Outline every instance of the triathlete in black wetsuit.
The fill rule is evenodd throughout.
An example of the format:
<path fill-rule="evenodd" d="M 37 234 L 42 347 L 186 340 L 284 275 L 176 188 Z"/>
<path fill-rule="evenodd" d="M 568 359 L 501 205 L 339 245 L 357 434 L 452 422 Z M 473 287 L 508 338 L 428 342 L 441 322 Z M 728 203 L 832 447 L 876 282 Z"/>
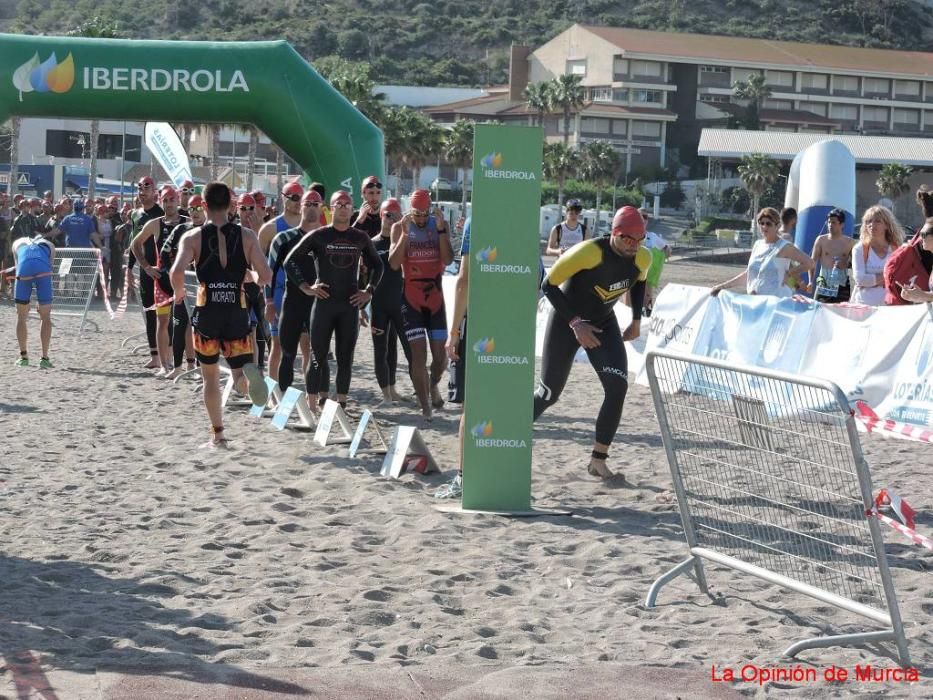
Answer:
<path fill-rule="evenodd" d="M 397 346 L 400 341 L 410 368 L 411 364 L 410 346 L 404 331 L 404 322 L 402 314 L 402 297 L 403 281 L 401 271 L 393 269 L 388 263 L 391 240 L 391 226 L 401 218 L 401 209 L 398 201 L 392 197 L 381 204 L 382 227 L 372 240 L 384 266 L 383 276 L 375 291 L 371 306 L 370 326 L 372 334 L 376 377 L 385 400 L 397 402 L 403 400 L 396 390 Z"/>
<path fill-rule="evenodd" d="M 307 295 L 287 277 L 278 324 L 278 341 L 281 352 L 277 379 L 280 387 L 284 392 L 294 381 L 294 363 L 302 335 L 309 333 L 310 319 L 315 297 Z M 323 202 L 319 194 L 309 189 L 301 198 L 301 221 L 298 227 L 289 229 L 277 234 L 270 245 L 269 260 L 274 280 L 292 249 L 297 245 L 304 235 L 320 227 L 320 211 Z M 300 266 L 303 279 L 313 282 L 317 276 L 312 255 L 305 255 L 295 261 Z M 326 362 L 322 366 L 322 384 L 326 393 L 329 382 L 329 368 Z M 265 290 L 271 300 L 273 291 L 271 285 Z M 310 344 L 302 352 L 310 354 Z"/>
<path fill-rule="evenodd" d="M 309 405 L 312 410 L 317 410 L 317 396 L 321 383 L 321 366 L 327 362 L 327 354 L 332 336 L 336 335 L 336 400 L 344 405 L 351 380 L 353 355 L 359 328 L 359 310 L 370 302 L 375 287 L 381 279 L 383 265 L 369 237 L 363 232 L 349 226 L 352 212 L 352 198 L 346 191 L 336 191 L 329 202 L 333 213 L 333 223 L 306 234 L 287 257 L 284 265 L 288 278 L 306 294 L 317 297 L 313 307 L 310 324 L 312 360 L 306 381 Z M 317 280 L 313 285 L 308 284 L 298 260 L 310 253 L 314 256 Z M 359 266 L 362 258 L 370 274 L 365 289 L 359 289 Z"/>
<path fill-rule="evenodd" d="M 138 235 L 149 220 L 164 216 L 164 210 L 156 203 L 157 194 L 155 182 L 151 177 L 145 176 L 137 182 L 137 191 L 141 206 L 130 214 L 132 229 L 129 244 Z M 144 311 L 147 337 L 150 349 L 151 360 L 145 367 L 151 369 L 160 368 L 157 341 L 157 318 L 155 310 Z M 154 279 L 141 272 L 139 283 L 140 302 L 145 310 L 155 305 L 154 289 Z M 155 265 L 157 261 L 155 242 L 150 239 L 144 246 L 144 260 L 149 265 Z M 136 260 L 134 255 L 130 254 L 127 268 L 129 275 Z"/>
<path fill-rule="evenodd" d="M 251 313 L 251 321 L 254 331 L 254 338 L 256 345 L 256 361 L 260 368 L 264 368 L 265 350 L 269 338 L 264 316 L 265 310 L 265 300 L 263 290 L 259 285 L 251 282 L 246 282 L 244 288 Z M 263 223 L 254 198 L 251 194 L 245 193 L 239 196 L 237 203 L 237 215 L 240 225 L 258 233 Z"/>
<path fill-rule="evenodd" d="M 164 279 L 170 279 L 170 272 L 176 258 L 182 236 L 193 228 L 202 226 L 206 220 L 203 200 L 199 194 L 189 198 L 188 209 L 190 220 L 176 226 L 165 239 L 159 252 L 159 267 Z M 167 378 L 172 379 L 182 373 L 182 360 L 187 351 L 188 370 L 194 369 L 193 338 L 186 302 L 176 303 L 172 306 L 172 329 L 173 371 Z"/>
<path fill-rule="evenodd" d="M 614 475 L 606 466 L 607 452 L 617 430 L 627 389 L 627 360 L 623 342 L 636 339 L 640 334 L 640 322 L 647 275 L 651 262 L 650 252 L 640 245 L 645 236 L 645 224 L 637 209 L 626 205 L 614 216 L 611 236 L 580 242 L 564 253 L 551 269 L 542 285 L 542 290 L 555 309 L 547 325 L 543 347 L 541 378 L 534 396 L 534 419 L 557 401 L 566 383 L 575 354 L 582 345 L 603 386 L 605 396 L 597 418 L 594 445 L 588 471 L 608 479 Z M 630 291 L 633 321 L 624 333 L 620 330 L 613 308 L 617 300 Z"/>
<path fill-rule="evenodd" d="M 195 331 L 194 344 L 197 357 L 201 364 L 204 403 L 211 422 L 213 438 L 207 445 L 213 447 L 225 446 L 218 361 L 223 353 L 238 389 L 248 391 L 254 405 L 266 405 L 268 391 L 259 368 L 252 362 L 253 356 L 248 311 L 242 287 L 248 271 L 254 282 L 264 285 L 271 281 L 271 272 L 262 253 L 255 233 L 236 224 L 226 222 L 231 200 L 230 191 L 223 182 L 211 182 L 205 187 L 204 198 L 207 208 L 207 221 L 203 226 L 193 229 L 182 237 L 178 255 L 170 273 L 175 302 L 183 302 L 186 296 L 185 271 L 195 262 L 199 286 L 196 304 L 191 321 Z"/>

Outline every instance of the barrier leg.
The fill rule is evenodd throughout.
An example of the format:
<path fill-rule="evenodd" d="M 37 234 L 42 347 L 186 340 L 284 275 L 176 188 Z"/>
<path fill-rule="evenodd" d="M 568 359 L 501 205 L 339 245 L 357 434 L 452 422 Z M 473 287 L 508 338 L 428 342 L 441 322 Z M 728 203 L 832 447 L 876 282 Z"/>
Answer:
<path fill-rule="evenodd" d="M 692 567 L 697 567 L 698 572 L 702 573 L 702 566 L 697 557 L 691 556 L 657 579 L 650 588 L 646 598 L 645 607 L 650 608 L 655 607 L 656 600 L 661 588 L 672 580 L 685 573 Z M 705 577 L 703 577 L 701 587 L 706 593 L 705 586 Z"/>
<path fill-rule="evenodd" d="M 799 652 L 809 649 L 839 646 L 859 645 L 867 643 L 893 640 L 897 641 L 900 662 L 902 666 L 910 666 L 910 661 L 905 642 L 898 637 L 894 630 L 879 631 L 827 636 L 805 639 L 793 644 L 784 651 L 784 656 L 791 658 L 795 657 Z"/>

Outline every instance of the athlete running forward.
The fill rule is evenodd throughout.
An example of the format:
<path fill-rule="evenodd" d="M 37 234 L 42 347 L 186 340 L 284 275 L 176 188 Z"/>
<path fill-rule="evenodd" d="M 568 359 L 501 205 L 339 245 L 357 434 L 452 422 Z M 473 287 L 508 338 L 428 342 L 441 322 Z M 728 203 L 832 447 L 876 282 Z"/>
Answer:
<path fill-rule="evenodd" d="M 287 256 L 284 265 L 289 280 L 308 296 L 316 297 L 310 319 L 310 332 L 312 361 L 306 379 L 309 406 L 312 411 L 318 412 L 317 396 L 322 382 L 322 366 L 326 363 L 331 337 L 336 336 L 336 400 L 345 407 L 352 374 L 352 362 L 359 329 L 359 311 L 369 303 L 382 276 L 383 265 L 368 235 L 350 226 L 353 205 L 351 196 L 346 191 L 335 191 L 330 200 L 333 217 L 332 224 L 307 233 Z M 301 260 L 310 253 L 314 256 L 316 280 L 306 277 Z M 365 264 L 368 274 L 363 290 L 359 288 L 361 259 Z"/>
<path fill-rule="evenodd" d="M 300 184 L 293 182 L 284 186 L 282 190 L 284 209 L 282 214 L 263 224 L 259 230 L 259 243 L 264 254 L 268 255 L 273 239 L 281 232 L 299 227 L 301 217 L 301 201 L 304 191 Z M 280 270 L 265 291 L 265 317 L 269 326 L 270 343 L 268 363 L 269 376 L 278 377 L 281 349 L 278 339 L 278 317 L 281 311 L 285 288 L 285 272 Z"/>
<path fill-rule="evenodd" d="M 17 310 L 16 333 L 21 357 L 14 363 L 18 366 L 28 366 L 27 321 L 33 286 L 36 290 L 37 311 L 40 317 L 40 337 L 41 349 L 40 368 L 47 369 L 54 367 L 49 358 L 49 350 L 52 327 L 50 315 L 53 298 L 53 267 L 55 248 L 51 242 L 40 235 L 27 238 L 20 238 L 14 241 L 11 248 L 15 263 L 14 298 Z"/>
<path fill-rule="evenodd" d="M 371 306 L 370 330 L 372 335 L 375 373 L 385 401 L 397 403 L 403 400 L 396 388 L 396 376 L 398 360 L 398 340 L 401 344 L 410 368 L 412 363 L 410 349 L 404 330 L 405 326 L 402 311 L 402 296 L 403 282 L 401 272 L 391 267 L 388 262 L 391 243 L 391 227 L 402 218 L 399 201 L 391 197 L 380 206 L 381 227 L 377 234 L 371 238 L 384 266 L 383 276 L 375 291 Z"/>
<path fill-rule="evenodd" d="M 195 366 L 193 335 L 186 301 L 172 304 L 172 331 L 173 371 L 165 378 L 173 379 L 183 372 L 182 359 L 187 356 L 187 371 L 193 370 Z M 189 198 L 188 205 L 189 219 L 183 219 L 183 223 L 176 226 L 164 241 L 159 253 L 159 265 L 160 271 L 165 279 L 170 279 L 171 269 L 177 257 L 179 245 L 182 237 L 193 228 L 202 226 L 206 220 L 204 204 L 201 195 L 195 195 Z"/>
<path fill-rule="evenodd" d="M 291 279 L 287 279 L 278 322 L 278 339 L 281 351 L 281 358 L 277 380 L 283 392 L 294 382 L 294 364 L 299 345 L 303 351 L 303 373 L 307 374 L 311 357 L 309 332 L 310 316 L 316 297 L 306 295 Z M 301 221 L 298 227 L 284 231 L 276 235 L 271 244 L 268 258 L 274 279 L 279 272 L 284 272 L 284 263 L 290 252 L 307 233 L 318 228 L 322 199 L 315 190 L 307 190 L 301 200 L 302 212 Z M 302 269 L 302 277 L 313 282 L 317 276 L 312 255 L 305 255 L 295 261 Z M 326 387 L 329 383 L 329 369 L 326 361 L 322 367 L 322 385 Z M 267 294 L 271 295 L 271 288 L 267 286 Z"/>
<path fill-rule="evenodd" d="M 617 431 L 628 386 L 626 353 L 623 342 L 639 338 L 647 275 L 651 265 L 651 253 L 640 245 L 645 236 L 645 221 L 634 207 L 626 206 L 617 211 L 612 222 L 611 236 L 581 242 L 563 254 L 551 269 L 542 284 L 542 290 L 555 309 L 547 324 L 543 347 L 541 378 L 534 396 L 534 419 L 538 418 L 548 407 L 556 403 L 565 385 L 578 347 L 583 347 L 603 386 L 604 398 L 597 417 L 594 443 L 588 470 L 590 474 L 606 479 L 615 476 L 606 465 L 609 447 Z M 633 321 L 624 332 L 620 330 L 613 306 L 626 292 L 630 292 Z"/>
<path fill-rule="evenodd" d="M 219 368 L 218 362 L 222 353 L 231 370 L 238 390 L 247 392 L 254 405 L 265 405 L 268 399 L 268 390 L 258 367 L 253 363 L 249 316 L 243 286 L 248 274 L 257 284 L 268 284 L 271 280 L 271 273 L 254 232 L 226 220 L 232 197 L 225 183 L 211 181 L 205 188 L 203 197 L 207 208 L 207 220 L 204 225 L 193 229 L 182 237 L 177 258 L 171 270 L 171 278 L 175 301 L 183 302 L 185 298 L 185 270 L 194 262 L 199 284 L 197 299 L 192 318 L 196 356 L 201 364 L 204 403 L 211 423 L 212 438 L 205 447 L 225 447 Z"/>
<path fill-rule="evenodd" d="M 157 320 L 157 329 L 156 333 L 158 357 L 161 368 L 154 376 L 165 377 L 173 373 L 173 357 L 170 330 L 172 320 L 173 292 L 168 274 L 164 273 L 160 263 L 159 254 L 165 242 L 175 227 L 188 221 L 178 214 L 179 197 L 174 187 L 166 186 L 160 191 L 160 202 L 164 215 L 148 220 L 140 232 L 132 241 L 131 248 L 143 271 L 153 282 L 153 305 Z M 155 261 L 148 263 L 147 244 L 155 248 Z"/>
<path fill-rule="evenodd" d="M 453 259 L 448 227 L 440 210 L 436 208 L 432 217 L 430 195 L 427 190 L 415 190 L 410 197 L 410 211 L 392 228 L 389 262 L 394 269 L 402 269 L 404 282 L 402 308 L 405 330 L 411 353 L 410 369 L 412 381 L 421 406 L 423 419 L 430 421 L 432 417 L 432 407 L 439 408 L 445 403 L 438 386 L 447 365 L 445 346 L 448 336 L 441 275 Z M 429 377 L 427 365 L 427 352 L 429 343 L 432 359 Z"/>

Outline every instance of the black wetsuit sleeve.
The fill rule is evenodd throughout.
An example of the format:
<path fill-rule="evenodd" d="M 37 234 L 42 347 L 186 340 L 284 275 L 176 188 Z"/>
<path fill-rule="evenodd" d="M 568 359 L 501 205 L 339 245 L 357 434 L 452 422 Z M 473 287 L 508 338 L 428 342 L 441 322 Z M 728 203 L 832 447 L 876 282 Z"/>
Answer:
<path fill-rule="evenodd" d="M 297 244 L 293 247 L 284 261 L 283 265 L 288 279 L 294 285 L 298 287 L 307 282 L 302 272 L 301 266 L 297 262 L 298 258 L 307 254 L 313 250 L 314 242 L 313 238 L 315 231 L 304 235 Z"/>
<path fill-rule="evenodd" d="M 642 309 L 644 305 L 644 301 L 646 288 L 646 282 L 643 280 L 637 280 L 630 292 L 631 308 L 633 320 L 640 320 L 642 316 Z"/>
<path fill-rule="evenodd" d="M 559 316 L 568 323 L 575 315 L 566 296 L 559 286 L 550 284 L 546 277 L 541 286 L 542 293 L 550 302 Z"/>
<path fill-rule="evenodd" d="M 368 275 L 367 286 L 371 286 L 374 290 L 378 286 L 382 278 L 384 270 L 383 263 L 371 239 L 369 239 L 362 251 L 363 259 L 367 269 Z"/>

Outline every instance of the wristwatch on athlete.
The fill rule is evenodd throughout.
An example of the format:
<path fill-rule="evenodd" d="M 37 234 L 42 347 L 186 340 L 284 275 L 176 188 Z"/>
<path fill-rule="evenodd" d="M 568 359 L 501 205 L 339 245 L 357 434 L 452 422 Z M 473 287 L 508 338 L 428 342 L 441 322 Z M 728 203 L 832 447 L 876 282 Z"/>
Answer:
<path fill-rule="evenodd" d="M 370 284 L 363 290 L 372 297 L 374 294 L 374 289 L 375 289 L 372 284 Z"/>

